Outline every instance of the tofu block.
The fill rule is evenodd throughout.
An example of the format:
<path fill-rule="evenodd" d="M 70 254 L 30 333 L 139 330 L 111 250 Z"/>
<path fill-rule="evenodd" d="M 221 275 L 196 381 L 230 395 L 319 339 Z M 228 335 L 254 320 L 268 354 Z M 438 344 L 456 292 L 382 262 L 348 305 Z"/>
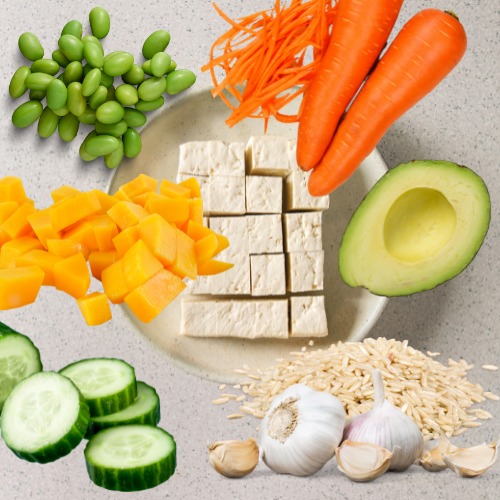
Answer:
<path fill-rule="evenodd" d="M 197 295 L 207 295 L 211 293 L 211 276 L 199 276 L 194 280 L 189 280 L 186 285 L 186 294 Z"/>
<path fill-rule="evenodd" d="M 268 214 L 264 215 L 246 215 L 248 228 L 249 254 L 258 254 L 279 253 L 283 253 L 283 236 L 282 219 L 280 214 Z"/>
<path fill-rule="evenodd" d="M 324 300 L 324 296 L 292 296 L 290 299 L 290 322 L 291 338 L 298 337 L 323 337 L 328 335 L 328 330 Z"/>
<path fill-rule="evenodd" d="M 209 141 L 191 141 L 181 144 L 179 147 L 179 161 L 178 172 L 192 176 L 209 176 L 210 172 L 210 167 L 208 159 L 209 157 Z"/>
<path fill-rule="evenodd" d="M 288 142 L 288 153 L 291 172 L 285 179 L 285 207 L 286 211 L 325 210 L 329 208 L 329 196 L 314 197 L 309 194 L 308 185 L 309 173 L 301 170 L 296 161 L 296 140 Z"/>
<path fill-rule="evenodd" d="M 291 292 L 304 292 L 322 290 L 324 282 L 324 251 L 312 251 L 310 252 L 297 252 L 287 253 L 287 290 Z"/>
<path fill-rule="evenodd" d="M 209 177 L 205 176 L 189 174 L 179 172 L 176 178 L 176 182 L 179 183 L 189 178 L 193 177 L 197 180 L 199 185 L 200 185 L 201 197 L 203 201 L 203 210 L 204 214 L 210 214 L 210 190 Z"/>
<path fill-rule="evenodd" d="M 254 301 L 248 300 L 221 300 L 216 303 L 217 323 L 217 337 L 239 337 L 251 339 L 255 338 L 255 305 Z"/>
<path fill-rule="evenodd" d="M 254 175 L 268 175 L 285 177 L 290 173 L 290 169 L 288 155 L 288 139 L 279 136 L 269 135 L 264 135 L 260 136 L 252 136 L 248 141 L 245 150 L 245 156 L 247 168 L 247 173 Z"/>
<path fill-rule="evenodd" d="M 284 214 L 285 247 L 287 252 L 319 251 L 322 250 L 322 212 L 298 212 Z"/>
<path fill-rule="evenodd" d="M 246 212 L 255 214 L 268 213 L 281 213 L 283 205 L 283 182 L 280 177 L 268 176 L 261 176 L 254 175 L 246 177 Z"/>
<path fill-rule="evenodd" d="M 229 143 L 221 141 L 209 141 L 208 161 L 210 170 L 210 175 L 239 176 L 245 176 L 245 143 Z"/>
<path fill-rule="evenodd" d="M 213 216 L 209 218 L 209 226 L 211 230 L 228 238 L 230 245 L 217 256 L 218 259 L 225 260 L 230 260 L 233 256 L 249 254 L 249 240 L 247 220 L 247 216 L 235 217 L 215 217 Z"/>
<path fill-rule="evenodd" d="M 243 255 L 235 255 L 231 261 L 234 265 L 232 268 L 220 274 L 211 276 L 210 285 L 210 293 L 213 295 L 250 295 L 251 291 L 250 278 L 250 256 L 241 254 Z"/>
<path fill-rule="evenodd" d="M 288 299 L 279 299 L 275 300 L 255 300 L 255 312 L 253 320 L 255 328 L 255 338 L 264 338 L 268 337 L 285 339 L 289 338 L 289 326 Z"/>
<path fill-rule="evenodd" d="M 246 209 L 245 196 L 245 176 L 228 176 L 218 175 L 210 177 L 209 182 L 210 214 L 244 214 Z"/>
<path fill-rule="evenodd" d="M 285 258 L 284 254 L 264 254 L 260 255 L 250 255 L 251 281 L 251 290 L 252 296 L 284 295 L 286 291 Z"/>
<path fill-rule="evenodd" d="M 198 301 L 191 300 L 188 298 L 183 298 L 181 302 L 181 335 L 204 337 L 216 336 L 217 330 L 217 319 L 216 300 Z"/>

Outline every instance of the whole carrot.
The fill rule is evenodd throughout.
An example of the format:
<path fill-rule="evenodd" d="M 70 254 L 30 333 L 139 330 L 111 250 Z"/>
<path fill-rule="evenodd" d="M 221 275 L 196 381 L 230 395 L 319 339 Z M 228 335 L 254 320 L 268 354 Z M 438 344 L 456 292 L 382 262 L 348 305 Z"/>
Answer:
<path fill-rule="evenodd" d="M 321 62 L 305 92 L 299 122 L 297 142 L 297 163 L 304 170 L 310 170 L 318 164 L 330 143 L 339 121 L 345 110 L 369 72 L 386 43 L 401 8 L 403 0 L 338 0 L 337 13 L 327 50 Z"/>
<path fill-rule="evenodd" d="M 310 193 L 315 196 L 326 195 L 346 181 L 374 148 L 391 125 L 403 114 L 433 89 L 455 67 L 465 52 L 467 44 L 466 35 L 462 25 L 454 14 L 434 9 L 426 9 L 419 12 L 404 25 L 355 98 L 338 128 L 326 153 L 318 165 L 311 173 L 308 184 Z"/>

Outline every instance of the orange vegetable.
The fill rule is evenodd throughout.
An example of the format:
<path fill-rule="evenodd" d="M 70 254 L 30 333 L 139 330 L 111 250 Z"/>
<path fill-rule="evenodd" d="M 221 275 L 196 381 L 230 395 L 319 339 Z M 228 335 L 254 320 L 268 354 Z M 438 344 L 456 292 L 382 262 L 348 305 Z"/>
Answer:
<path fill-rule="evenodd" d="M 64 198 L 57 202 L 49 208 L 49 213 L 53 228 L 57 231 L 65 229 L 88 216 L 97 213 L 101 208 L 99 200 L 94 192 L 90 191 L 77 194 Z"/>
<path fill-rule="evenodd" d="M 189 200 L 189 220 L 202 224 L 203 222 L 203 202 L 201 198 L 194 198 Z"/>
<path fill-rule="evenodd" d="M 81 252 L 69 257 L 62 259 L 55 264 L 53 268 L 55 285 L 58 290 L 63 291 L 67 293 L 75 298 L 79 298 L 85 296 L 90 286 L 90 277 L 89 270 L 85 256 Z"/>
<path fill-rule="evenodd" d="M 40 267 L 36 266 L 30 266 L 26 267 L 20 267 L 5 269 L 0 269 L 0 310 L 5 310 L 24 306 L 35 301 L 44 279 L 44 273 Z"/>
<path fill-rule="evenodd" d="M 195 177 L 191 177 L 187 179 L 186 179 L 178 184 L 180 186 L 187 187 L 190 191 L 190 198 L 201 198 L 201 191 L 200 186 L 196 178 Z"/>
<path fill-rule="evenodd" d="M 186 234 L 196 242 L 201 239 L 212 234 L 216 236 L 218 243 L 217 251 L 214 255 L 218 254 L 223 250 L 229 247 L 229 240 L 224 236 L 220 234 L 216 233 L 207 227 L 194 221 L 190 220 L 186 230 Z"/>
<path fill-rule="evenodd" d="M 157 272 L 163 268 L 162 263 L 156 258 L 143 241 L 140 238 L 125 254 L 122 259 L 122 266 L 128 288 L 132 290 L 146 281 Z"/>
<path fill-rule="evenodd" d="M 201 276 L 213 275 L 221 273 L 226 271 L 232 268 L 234 264 L 216 260 L 211 259 L 201 264 L 198 268 L 198 275 Z"/>
<path fill-rule="evenodd" d="M 106 251 L 94 251 L 89 254 L 88 259 L 89 264 L 92 276 L 99 280 L 101 280 L 103 270 L 105 269 L 118 260 L 119 256 L 117 250 L 108 250 Z"/>
<path fill-rule="evenodd" d="M 194 280 L 197 276 L 197 264 L 195 248 L 195 242 L 188 236 L 180 230 L 176 229 L 177 238 L 176 239 L 176 243 L 177 249 L 174 263 L 168 267 L 169 270 L 181 278 L 187 277 Z"/>
<path fill-rule="evenodd" d="M 454 15 L 435 9 L 425 9 L 418 13 L 405 24 L 377 65 L 355 98 L 339 126 L 327 151 L 318 165 L 311 173 L 308 184 L 310 193 L 315 196 L 326 195 L 346 181 L 374 148 L 390 126 L 404 113 L 434 88 L 455 66 L 460 60 L 465 52 L 467 43 L 464 28 Z"/>
<path fill-rule="evenodd" d="M 159 195 L 148 200 L 145 205 L 145 210 L 150 213 L 157 213 L 163 217 L 167 221 L 177 225 L 181 225 L 187 221 L 189 217 L 189 200 L 184 198 L 169 198 L 165 196 Z"/>
<path fill-rule="evenodd" d="M 112 317 L 111 311 L 108 299 L 105 294 L 98 292 L 94 292 L 83 297 L 77 299 L 77 303 L 88 326 L 96 326 L 104 323 L 110 320 Z"/>
<path fill-rule="evenodd" d="M 173 264 L 176 258 L 177 248 L 177 230 L 162 217 L 158 214 L 151 214 L 139 223 L 138 228 L 140 237 L 155 256 L 165 267 Z"/>
<path fill-rule="evenodd" d="M 87 247 L 86 247 L 80 242 L 76 240 L 69 238 L 63 239 L 47 239 L 46 242 L 47 250 L 52 254 L 60 257 L 65 258 L 69 257 L 78 253 L 83 253 L 85 257 L 90 253 Z"/>
<path fill-rule="evenodd" d="M 87 222 L 92 231 L 98 250 L 103 251 L 114 249 L 113 238 L 118 235 L 118 228 L 114 221 L 106 214 L 98 215 L 87 219 Z"/>
<path fill-rule="evenodd" d="M 27 201 L 27 197 L 24 188 L 23 184 L 20 178 L 13 176 L 6 176 L 0 180 L 0 201 L 4 202 L 8 201 L 12 201 L 17 203 L 20 205 Z"/>
<path fill-rule="evenodd" d="M 173 183 L 174 182 L 164 179 L 160 183 L 160 193 L 168 197 L 174 198 L 178 197 L 191 198 L 191 189 L 182 185 Z"/>
<path fill-rule="evenodd" d="M 16 267 L 21 267 L 38 266 L 44 273 L 43 285 L 48 286 L 55 286 L 54 273 L 54 265 L 61 260 L 61 258 L 42 249 L 34 249 L 17 257 L 15 260 Z"/>
<path fill-rule="evenodd" d="M 26 202 L 18 207 L 13 214 L 4 221 L 1 225 L 1 229 L 12 239 L 28 235 L 33 232 L 28 220 L 28 216 L 36 210 L 30 202 Z"/>
<path fill-rule="evenodd" d="M 62 185 L 51 192 L 51 196 L 54 202 L 55 203 L 69 197 L 71 197 L 81 193 L 81 191 L 71 186 L 66 185 Z"/>
<path fill-rule="evenodd" d="M 117 250 L 119 257 L 123 256 L 126 252 L 140 237 L 139 226 L 135 225 L 136 226 L 131 226 L 119 232 L 112 240 L 114 248 Z"/>
<path fill-rule="evenodd" d="M 132 202 L 124 201 L 119 201 L 108 210 L 107 213 L 111 219 L 115 222 L 119 229 L 122 230 L 135 225 L 149 214 L 144 208 L 139 205 Z"/>
<path fill-rule="evenodd" d="M 32 250 L 43 248 L 40 242 L 36 237 L 29 236 L 13 239 L 3 244 L 0 250 L 0 258 L 2 261 L 4 267 L 15 267 L 16 258 Z"/>
<path fill-rule="evenodd" d="M 43 246 L 47 249 L 47 239 L 57 239 L 62 236 L 62 232 L 54 230 L 50 217 L 48 209 L 38 210 L 27 216 L 27 219 L 31 227 Z"/>
<path fill-rule="evenodd" d="M 102 271 L 101 278 L 104 291 L 107 296 L 112 303 L 122 303 L 125 296 L 131 291 L 128 287 L 122 265 L 122 260 L 120 258 Z"/>
<path fill-rule="evenodd" d="M 310 170 L 319 163 L 331 140 L 341 117 L 378 57 L 384 47 L 402 6 L 404 0 L 343 0 L 338 3 L 337 14 L 326 52 L 304 94 L 297 136 L 297 162 L 303 170 Z"/>
<path fill-rule="evenodd" d="M 179 277 L 164 269 L 158 272 L 142 285 L 136 288 L 124 297 L 125 302 L 134 314 L 143 322 L 149 322 L 155 318 L 159 313 L 183 291 L 186 286 L 184 282 Z"/>
<path fill-rule="evenodd" d="M 88 249 L 86 253 L 87 256 L 89 251 L 98 250 L 97 240 L 93 228 L 86 218 L 84 219 L 72 226 L 69 230 L 64 231 L 62 239 L 69 239 L 77 242 L 81 244 L 83 249 L 84 248 Z"/>
<path fill-rule="evenodd" d="M 158 184 L 158 180 L 145 174 L 140 174 L 130 181 L 124 184 L 119 188 L 118 192 L 122 193 L 129 200 L 133 200 L 137 196 L 142 194 L 146 192 L 152 192 L 156 191 Z"/>
<path fill-rule="evenodd" d="M 202 265 L 216 254 L 218 247 L 218 240 L 215 234 L 210 234 L 195 242 L 195 248 L 196 258 L 198 266 Z"/>
<path fill-rule="evenodd" d="M 99 190 L 95 189 L 96 190 L 92 190 L 92 191 L 97 197 L 101 206 L 101 211 L 99 212 L 105 213 L 115 204 L 119 201 L 113 196 L 109 194 Z"/>
<path fill-rule="evenodd" d="M 0 201 L 0 224 L 4 222 L 7 219 L 16 211 L 19 206 L 19 204 L 15 201 Z"/>

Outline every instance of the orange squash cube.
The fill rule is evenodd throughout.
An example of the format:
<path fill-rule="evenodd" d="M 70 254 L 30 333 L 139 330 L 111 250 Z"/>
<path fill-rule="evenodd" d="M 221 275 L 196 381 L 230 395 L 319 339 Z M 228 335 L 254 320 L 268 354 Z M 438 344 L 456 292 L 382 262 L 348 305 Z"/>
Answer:
<path fill-rule="evenodd" d="M 0 258 L 2 259 L 4 267 L 15 267 L 15 262 L 16 258 L 32 250 L 44 248 L 37 238 L 30 236 L 23 237 L 11 240 L 3 244 L 0 251 Z"/>
<path fill-rule="evenodd" d="M 28 221 L 32 228 L 34 232 L 40 241 L 44 248 L 47 248 L 47 239 L 58 239 L 62 236 L 62 232 L 54 230 L 49 213 L 47 208 L 43 210 L 38 210 L 31 214 L 27 216 Z"/>
<path fill-rule="evenodd" d="M 149 214 L 144 208 L 139 205 L 132 202 L 124 201 L 119 201 L 109 209 L 107 213 L 115 223 L 119 229 L 123 230 L 127 228 L 138 224 L 140 220 L 148 216 Z"/>
<path fill-rule="evenodd" d="M 94 216 L 88 218 L 87 223 L 91 227 L 98 250 L 103 251 L 115 249 L 113 242 L 113 238 L 118 235 L 118 228 L 114 221 L 106 214 Z"/>
<path fill-rule="evenodd" d="M 187 222 L 189 218 L 189 200 L 184 198 L 170 198 L 160 195 L 148 200 L 145 205 L 145 209 L 150 213 L 156 213 L 162 216 L 167 221 L 177 225 L 181 225 Z"/>
<path fill-rule="evenodd" d="M 104 291 L 111 302 L 115 304 L 123 302 L 124 298 L 130 291 L 127 284 L 122 266 L 122 260 L 118 259 L 117 261 L 102 270 L 101 279 Z"/>
<path fill-rule="evenodd" d="M 123 256 L 126 252 L 133 244 L 137 242 L 140 237 L 139 227 L 137 226 L 131 226 L 118 233 L 112 240 L 113 246 L 117 250 L 119 257 Z"/>
<path fill-rule="evenodd" d="M 203 221 L 203 202 L 201 198 L 194 198 L 189 200 L 189 219 L 202 225 Z"/>
<path fill-rule="evenodd" d="M 199 266 L 201 265 L 213 257 L 217 251 L 218 246 L 218 242 L 217 238 L 215 234 L 211 234 L 202 238 L 195 242 L 195 248 L 197 264 Z"/>
<path fill-rule="evenodd" d="M 162 263 L 156 258 L 143 241 L 140 238 L 125 254 L 122 259 L 122 266 L 126 282 L 129 289 L 132 290 L 142 284 L 157 272 L 163 268 Z"/>
<path fill-rule="evenodd" d="M 160 183 L 160 192 L 161 194 L 171 198 L 179 198 L 177 197 L 186 198 L 191 198 L 191 190 L 184 186 L 175 183 L 166 179 L 162 179 Z"/>
<path fill-rule="evenodd" d="M 198 268 L 198 275 L 202 276 L 213 275 L 221 273 L 226 271 L 232 268 L 234 264 L 216 260 L 211 259 L 201 264 Z"/>
<path fill-rule="evenodd" d="M 27 267 L 21 267 L 6 269 L 0 269 L 0 310 L 6 310 L 21 307 L 34 302 L 42 285 L 44 278 L 44 273 L 40 267 L 36 266 L 29 266 Z"/>
<path fill-rule="evenodd" d="M 57 289 L 67 293 L 75 298 L 79 298 L 85 296 L 90 286 L 90 275 L 88 265 L 83 253 L 80 252 L 70 257 L 62 259 L 55 264 L 53 268 L 55 285 Z"/>
<path fill-rule="evenodd" d="M 67 185 L 63 185 L 51 191 L 51 197 L 55 204 L 56 203 L 62 200 L 76 195 L 81 193 L 81 191 L 71 186 Z"/>
<path fill-rule="evenodd" d="M 85 248 L 89 251 L 98 250 L 97 240 L 92 227 L 86 219 L 85 219 L 68 228 L 63 234 L 62 239 L 69 239 L 77 242 L 81 244 Z M 86 257 L 88 254 L 86 252 Z"/>
<path fill-rule="evenodd" d="M 169 270 L 181 278 L 189 277 L 194 280 L 197 276 L 197 264 L 195 248 L 195 243 L 191 238 L 181 231 L 177 229 L 177 235 L 176 242 L 177 248 L 175 261 L 172 265 L 168 267 Z"/>
<path fill-rule="evenodd" d="M 43 286 L 55 286 L 54 273 L 54 265 L 62 259 L 62 258 L 52 254 L 42 249 L 35 249 L 16 258 L 15 262 L 17 267 L 37 266 L 41 268 L 44 273 Z"/>
<path fill-rule="evenodd" d="M 0 224 L 4 222 L 7 219 L 16 211 L 19 206 L 19 204 L 15 201 L 0 201 Z"/>
<path fill-rule="evenodd" d="M 177 249 L 177 230 L 162 217 L 158 214 L 151 214 L 140 222 L 138 226 L 140 237 L 155 256 L 164 266 L 172 265 L 175 261 Z"/>
<path fill-rule="evenodd" d="M 104 293 L 98 292 L 94 292 L 78 299 L 77 298 L 77 303 L 82 314 L 88 326 L 95 326 L 100 325 L 112 319 L 112 314 L 108 299 Z"/>
<path fill-rule="evenodd" d="M 146 192 L 153 192 L 157 190 L 158 180 L 145 174 L 139 174 L 137 177 L 119 187 L 119 191 L 126 196 L 129 200 L 133 200 L 137 196 L 142 194 Z"/>
<path fill-rule="evenodd" d="M 191 177 L 179 183 L 179 185 L 187 188 L 190 189 L 191 193 L 190 197 L 193 198 L 201 198 L 201 189 L 199 184 L 196 178 L 195 177 Z"/>
<path fill-rule="evenodd" d="M 6 176 L 0 180 L 0 201 L 12 201 L 16 202 L 20 205 L 27 201 L 27 197 L 24 188 L 23 184 L 20 178 L 13 176 Z"/>
<path fill-rule="evenodd" d="M 216 253 L 213 255 L 216 255 L 225 249 L 229 247 L 229 240 L 224 236 L 215 232 L 202 224 L 195 222 L 190 220 L 186 230 L 186 234 L 195 241 L 197 241 L 211 234 L 215 235 L 218 241 L 218 247 Z"/>
<path fill-rule="evenodd" d="M 49 213 L 52 224 L 55 230 L 63 230 L 87 217 L 100 211 L 101 205 L 98 198 L 95 193 L 90 191 L 74 195 L 63 199 L 53 205 L 49 209 Z"/>
<path fill-rule="evenodd" d="M 92 190 L 92 191 L 97 197 L 101 206 L 101 213 L 106 213 L 112 206 L 118 202 L 116 198 L 109 194 L 99 190 L 95 189 L 96 190 Z"/>
<path fill-rule="evenodd" d="M 182 279 L 167 270 L 162 269 L 144 283 L 130 292 L 124 299 L 125 302 L 138 319 L 144 322 L 150 322 L 169 304 L 183 291 L 186 286 Z"/>
<path fill-rule="evenodd" d="M 87 258 L 90 252 L 82 243 L 76 240 L 69 238 L 63 239 L 47 239 L 46 242 L 48 252 L 52 254 L 60 257 L 65 258 L 72 256 L 78 253 L 82 253 Z"/>
<path fill-rule="evenodd" d="M 28 220 L 28 216 L 36 211 L 32 203 L 26 202 L 18 207 L 15 212 L 2 223 L 1 227 L 10 238 L 13 239 L 28 235 L 33 232 Z"/>
<path fill-rule="evenodd" d="M 119 256 L 117 251 L 113 249 L 114 250 L 100 251 L 94 251 L 89 254 L 88 259 L 92 276 L 101 281 L 102 272 L 105 269 L 118 260 Z"/>

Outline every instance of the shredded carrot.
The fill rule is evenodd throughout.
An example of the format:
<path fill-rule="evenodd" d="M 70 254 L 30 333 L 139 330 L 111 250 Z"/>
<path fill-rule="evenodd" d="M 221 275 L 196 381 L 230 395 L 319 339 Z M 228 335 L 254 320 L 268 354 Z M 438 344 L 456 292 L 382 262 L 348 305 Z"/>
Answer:
<path fill-rule="evenodd" d="M 247 117 L 264 119 L 264 126 L 266 130 L 270 118 L 289 123 L 298 121 L 299 113 L 288 115 L 281 112 L 282 108 L 298 97 L 302 95 L 316 68 L 325 53 L 337 9 L 335 0 L 290 0 L 289 5 L 283 5 L 281 0 L 275 0 L 274 8 L 254 13 L 236 20 L 231 19 L 214 3 L 215 10 L 231 27 L 214 42 L 211 48 L 208 63 L 202 67 L 202 71 L 209 71 L 214 85 L 212 96 L 221 98 L 231 111 L 226 123 L 231 127 Z M 222 78 L 217 77 L 221 69 L 223 74 Z"/>

